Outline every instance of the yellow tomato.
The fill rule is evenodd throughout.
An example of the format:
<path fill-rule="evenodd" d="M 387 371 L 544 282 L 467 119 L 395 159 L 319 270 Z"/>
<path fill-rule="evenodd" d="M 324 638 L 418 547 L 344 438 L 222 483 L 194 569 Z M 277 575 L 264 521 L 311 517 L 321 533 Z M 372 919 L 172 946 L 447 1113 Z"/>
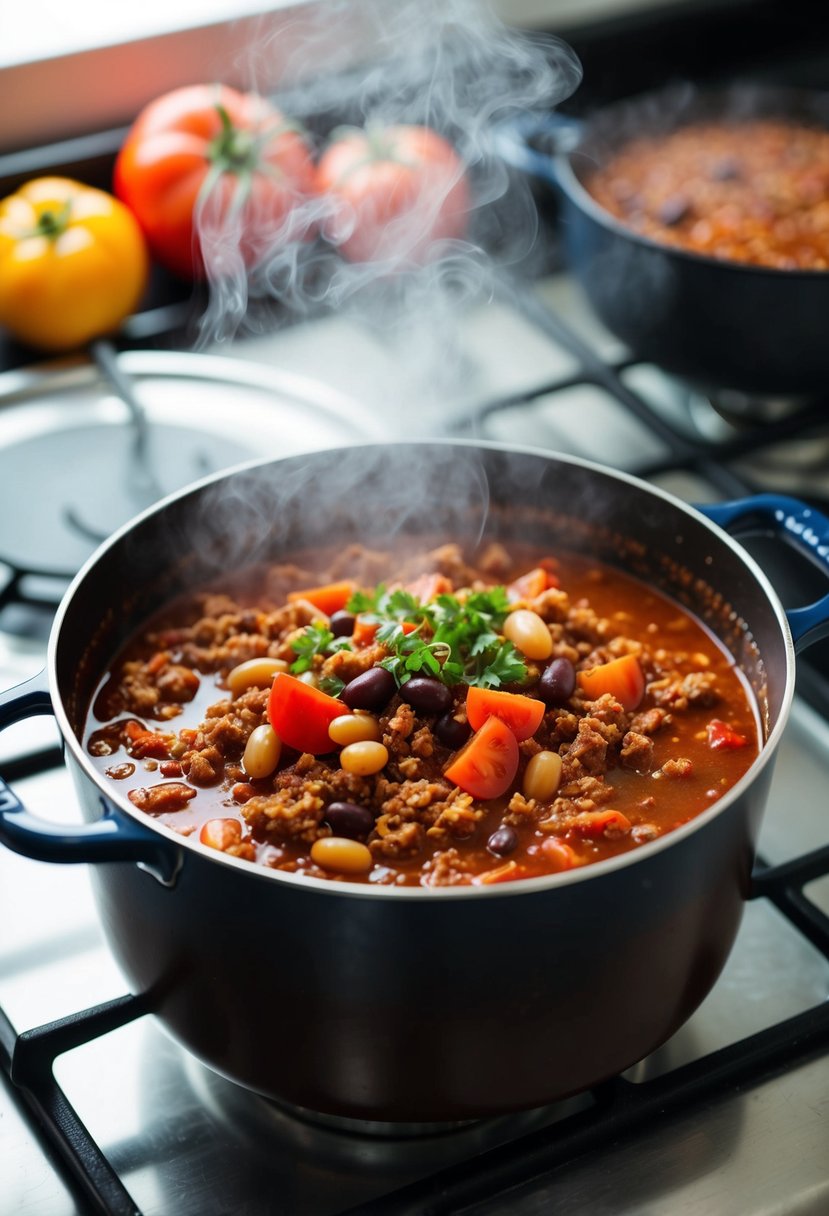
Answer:
<path fill-rule="evenodd" d="M 47 177 L 32 180 L 15 193 L 0 202 L 0 322 L 21 341 L 50 350 L 68 350 L 115 329 L 137 305 L 143 293 L 148 275 L 148 257 L 143 234 L 129 209 L 108 193 L 65 178 Z"/>

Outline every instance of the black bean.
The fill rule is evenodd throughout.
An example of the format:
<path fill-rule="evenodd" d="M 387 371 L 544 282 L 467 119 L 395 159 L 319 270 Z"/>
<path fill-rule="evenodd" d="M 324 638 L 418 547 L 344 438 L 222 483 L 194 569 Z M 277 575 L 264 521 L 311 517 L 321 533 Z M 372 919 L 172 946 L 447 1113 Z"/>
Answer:
<path fill-rule="evenodd" d="M 657 218 L 664 224 L 671 227 L 676 226 L 690 215 L 690 206 L 687 199 L 681 196 L 674 196 L 665 200 L 659 207 L 657 213 Z"/>
<path fill-rule="evenodd" d="M 715 164 L 711 171 L 711 176 L 713 180 L 720 182 L 725 182 L 739 179 L 741 176 L 741 169 L 739 161 L 732 157 L 724 157 Z"/>
<path fill-rule="evenodd" d="M 356 622 L 356 617 L 352 614 L 344 610 L 339 610 L 332 615 L 330 619 L 329 628 L 335 637 L 352 636 Z"/>
<path fill-rule="evenodd" d="M 544 670 L 537 685 L 536 690 L 543 701 L 548 705 L 564 705 L 572 695 L 576 685 L 576 673 L 573 663 L 565 657 L 560 657 L 553 660 Z"/>
<path fill-rule="evenodd" d="M 324 818 L 336 836 L 357 840 L 363 840 L 370 834 L 375 822 L 375 818 L 371 811 L 360 805 L 344 801 L 331 802 L 326 809 Z"/>
<path fill-rule="evenodd" d="M 439 719 L 433 728 L 435 736 L 442 745 L 453 750 L 460 748 L 466 743 L 471 734 L 471 729 L 468 723 L 459 721 L 450 714 L 446 714 Z"/>
<path fill-rule="evenodd" d="M 513 852 L 518 844 L 518 837 L 513 828 L 507 825 L 502 825 L 490 835 L 487 844 L 487 849 L 497 856 L 505 856 Z"/>
<path fill-rule="evenodd" d="M 356 677 L 344 687 L 340 695 L 343 702 L 351 709 L 377 710 L 383 708 L 390 701 L 396 690 L 396 683 L 392 674 L 382 667 L 375 666 Z"/>
<path fill-rule="evenodd" d="M 413 677 L 400 687 L 400 696 L 417 710 L 430 714 L 443 714 L 449 710 L 452 704 L 452 694 L 447 686 L 437 679 L 426 677 Z"/>

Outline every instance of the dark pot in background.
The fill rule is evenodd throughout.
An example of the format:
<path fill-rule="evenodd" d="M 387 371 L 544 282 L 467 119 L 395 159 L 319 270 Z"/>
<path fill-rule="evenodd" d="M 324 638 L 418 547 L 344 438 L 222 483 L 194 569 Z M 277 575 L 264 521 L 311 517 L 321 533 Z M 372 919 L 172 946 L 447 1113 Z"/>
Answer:
<path fill-rule="evenodd" d="M 698 119 L 771 116 L 829 126 L 829 95 L 802 91 L 762 89 L 747 86 L 714 94 L 682 89 L 649 94 L 599 110 L 582 123 L 555 115 L 533 115 L 498 132 L 497 149 L 507 162 L 555 190 L 560 214 L 559 229 L 568 262 L 600 320 L 638 357 L 702 387 L 765 396 L 813 396 L 825 393 L 829 379 L 829 346 L 824 319 L 829 308 L 829 271 L 785 270 L 729 262 L 660 244 L 629 229 L 598 204 L 583 186 L 585 175 L 605 163 L 627 140 L 642 135 L 659 135 Z"/>

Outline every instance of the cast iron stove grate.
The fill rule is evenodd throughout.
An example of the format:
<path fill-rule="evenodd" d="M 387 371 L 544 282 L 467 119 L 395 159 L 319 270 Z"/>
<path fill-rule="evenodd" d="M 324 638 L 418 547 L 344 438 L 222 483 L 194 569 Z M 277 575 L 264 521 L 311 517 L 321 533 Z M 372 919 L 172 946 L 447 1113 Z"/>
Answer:
<path fill-rule="evenodd" d="M 592 1091 L 592 1105 L 561 1120 L 396 1191 L 347 1210 L 369 1216 L 439 1216 L 461 1212 L 466 1207 L 564 1165 L 613 1141 L 632 1136 L 657 1116 L 664 1119 L 680 1111 L 703 1110 L 712 1101 L 749 1088 L 829 1050 L 829 1003 L 823 1003 L 652 1080 L 635 1083 L 619 1076 Z M 53 1066 L 60 1055 L 152 1012 L 151 1004 L 141 996 L 127 995 L 18 1034 L 0 1007 L 0 1062 L 45 1140 L 92 1212 L 113 1216 L 140 1216 L 140 1210 L 56 1081 Z M 829 919 L 803 894 L 806 884 L 829 873 L 828 846 L 773 868 L 758 862 L 752 898 L 769 899 L 829 960 Z"/>
<path fill-rule="evenodd" d="M 703 1109 L 715 1100 L 746 1090 L 829 1051 L 829 1003 L 823 1002 L 653 1078 L 637 1082 L 618 1076 L 591 1091 L 590 1104 L 537 1129 L 345 1211 L 373 1216 L 420 1216 L 456 1213 L 595 1152 L 608 1143 L 632 1137 L 654 1120 Z M 62 1165 L 68 1181 L 89 1211 L 113 1216 L 140 1216 L 141 1210 L 56 1080 L 54 1065 L 63 1054 L 153 1012 L 147 997 L 127 995 L 21 1032 L 0 1006 L 0 1064 L 48 1149 Z M 720 444 L 692 438 L 674 428 L 621 378 L 631 362 L 606 363 L 545 306 L 525 294 L 521 302 L 525 315 L 555 342 L 566 347 L 579 359 L 580 374 L 485 404 L 458 429 L 477 429 L 488 413 L 520 406 L 579 384 L 598 385 L 663 441 L 667 454 L 659 461 L 649 459 L 630 470 L 648 479 L 676 469 L 700 472 L 723 496 L 737 496 L 760 489 L 733 468 L 734 461 L 782 440 L 825 429 L 825 409 L 820 403 L 756 429 L 747 429 Z M 809 898 L 803 888 L 829 873 L 829 845 L 776 866 L 757 860 L 751 899 L 769 902 L 829 961 L 829 919 Z M 804 662 L 798 676 L 798 690 L 822 717 L 829 721 L 829 679 L 816 667 Z M 38 606 L 38 597 L 27 591 L 26 572 L 12 569 L 0 596 L 0 608 Z M 54 749 L 7 764 L 4 773 L 12 780 L 58 763 Z"/>

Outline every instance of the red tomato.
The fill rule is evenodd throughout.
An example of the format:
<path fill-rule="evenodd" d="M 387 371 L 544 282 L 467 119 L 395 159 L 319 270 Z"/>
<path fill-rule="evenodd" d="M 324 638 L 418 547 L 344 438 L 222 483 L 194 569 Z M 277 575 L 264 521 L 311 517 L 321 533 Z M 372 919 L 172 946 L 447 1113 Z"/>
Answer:
<path fill-rule="evenodd" d="M 314 191 L 314 166 L 308 145 L 277 109 L 256 94 L 244 94 L 225 86 L 194 85 L 173 90 L 150 103 L 133 123 L 115 163 L 114 190 L 136 216 L 158 261 L 183 278 L 205 275 L 205 261 L 212 276 L 223 277 L 233 267 L 239 252 L 247 265 L 257 264 L 275 249 L 310 235 L 308 208 L 302 206 Z"/>
<path fill-rule="evenodd" d="M 708 747 L 717 750 L 721 749 L 734 750 L 744 747 L 748 742 L 747 738 L 727 723 L 718 719 L 712 719 L 707 725 Z"/>
<path fill-rule="evenodd" d="M 595 700 L 606 693 L 612 694 L 625 710 L 631 712 L 637 708 L 643 698 L 645 690 L 644 675 L 636 655 L 626 655 L 577 674 L 578 682 L 588 699 Z"/>
<path fill-rule="evenodd" d="M 421 604 L 429 603 L 435 600 L 441 595 L 453 593 L 453 585 L 450 579 L 441 573 L 424 573 L 411 582 L 406 584 L 404 589 Z"/>
<path fill-rule="evenodd" d="M 534 735 L 542 720 L 546 709 L 544 702 L 522 695 L 475 686 L 471 686 L 468 691 L 466 703 L 467 718 L 474 731 L 478 730 L 490 716 L 495 716 L 505 723 L 515 736 L 518 742 L 524 741 Z"/>
<path fill-rule="evenodd" d="M 376 131 L 349 129 L 337 136 L 324 152 L 317 169 L 317 190 L 329 200 L 330 214 L 324 230 L 328 240 L 353 262 L 390 261 L 399 264 L 422 264 L 434 257 L 437 243 L 463 236 L 469 207 L 469 193 L 463 165 L 450 143 L 428 127 L 399 125 Z"/>
<path fill-rule="evenodd" d="M 323 754 L 336 750 L 328 732 L 332 720 L 349 712 L 343 702 L 332 697 L 286 673 L 278 672 L 274 678 L 268 702 L 268 717 L 272 726 L 283 743 L 298 751 L 316 754 Z"/>
<path fill-rule="evenodd" d="M 536 598 L 550 588 L 555 588 L 559 586 L 558 580 L 554 574 L 539 566 L 530 570 L 510 583 L 506 588 L 508 600 L 512 603 L 522 600 L 528 600 Z"/>
<path fill-rule="evenodd" d="M 447 779 L 474 797 L 483 800 L 498 798 L 507 791 L 515 778 L 519 762 L 518 740 L 508 726 L 495 716 L 488 718 L 481 727 L 455 756 L 444 771 Z"/>

